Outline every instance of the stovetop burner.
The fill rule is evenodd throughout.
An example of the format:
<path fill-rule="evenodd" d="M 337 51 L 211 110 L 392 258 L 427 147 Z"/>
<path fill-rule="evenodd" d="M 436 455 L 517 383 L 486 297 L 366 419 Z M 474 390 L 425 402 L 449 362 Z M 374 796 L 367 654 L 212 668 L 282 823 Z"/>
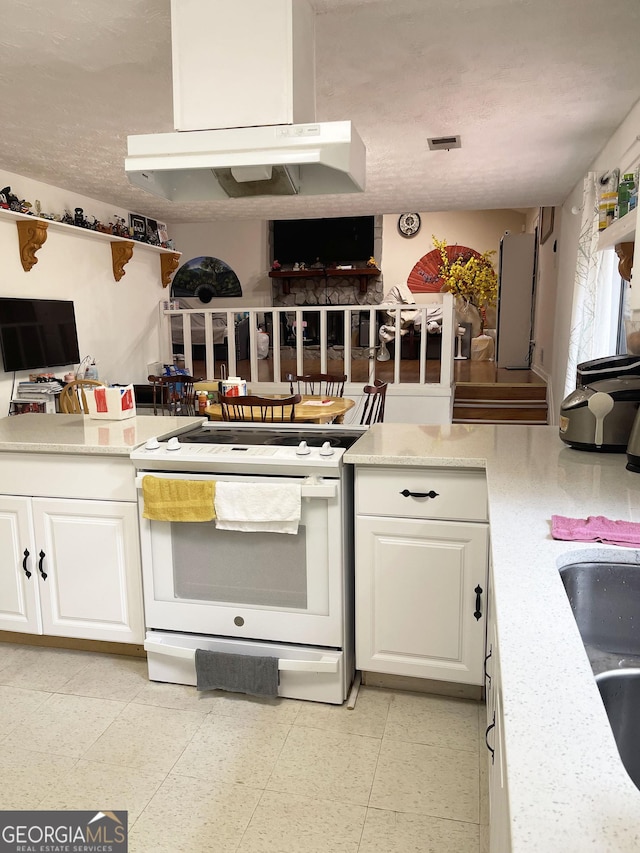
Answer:
<path fill-rule="evenodd" d="M 294 425 L 286 424 L 274 426 L 270 424 L 218 424 L 210 422 L 178 435 L 179 443 L 187 444 L 249 445 L 296 446 L 302 441 L 306 441 L 309 447 L 321 447 L 327 440 L 332 447 L 349 448 L 362 434 L 363 430 L 359 428 L 350 428 L 328 425 Z"/>

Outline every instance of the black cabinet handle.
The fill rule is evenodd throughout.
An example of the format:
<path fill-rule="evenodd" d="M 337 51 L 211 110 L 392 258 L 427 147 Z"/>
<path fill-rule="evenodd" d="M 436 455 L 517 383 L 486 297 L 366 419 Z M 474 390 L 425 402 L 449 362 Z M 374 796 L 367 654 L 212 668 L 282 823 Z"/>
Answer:
<path fill-rule="evenodd" d="M 39 571 L 43 580 L 46 580 L 47 574 L 43 569 L 43 564 L 45 556 L 45 552 L 41 550 L 39 553 L 38 571 Z"/>
<path fill-rule="evenodd" d="M 28 570 L 27 565 L 27 561 L 30 555 L 29 549 L 25 549 L 23 558 L 22 567 L 27 579 L 31 578 L 32 573 Z"/>
<path fill-rule="evenodd" d="M 482 613 L 480 609 L 481 605 L 481 595 L 483 590 L 478 584 L 474 590 L 476 596 L 474 617 L 478 620 L 482 617 Z"/>
<path fill-rule="evenodd" d="M 439 494 L 432 490 L 426 493 L 420 493 L 412 492 L 407 489 L 405 489 L 399 493 L 404 497 L 427 498 L 434 498 L 439 496 Z"/>
<path fill-rule="evenodd" d="M 492 657 L 492 647 L 490 647 L 489 651 L 485 657 L 484 662 L 484 678 L 485 682 L 489 681 L 489 688 L 491 685 L 492 676 L 487 673 L 487 664 L 488 660 Z"/>
<path fill-rule="evenodd" d="M 485 743 L 487 748 L 491 754 L 491 762 L 493 766 L 494 760 L 495 752 L 494 748 L 491 747 L 488 742 L 488 738 L 489 732 L 496 726 L 495 719 L 495 711 L 493 717 L 493 722 L 487 727 L 485 735 Z"/>

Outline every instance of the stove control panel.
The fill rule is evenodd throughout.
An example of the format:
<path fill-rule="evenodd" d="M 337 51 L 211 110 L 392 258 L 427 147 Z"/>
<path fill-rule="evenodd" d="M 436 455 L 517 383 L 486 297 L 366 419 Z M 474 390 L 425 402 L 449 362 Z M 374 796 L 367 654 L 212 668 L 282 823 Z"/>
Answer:
<path fill-rule="evenodd" d="M 144 445 L 132 451 L 130 458 L 139 470 L 226 471 L 230 470 L 249 473 L 259 469 L 270 469 L 281 474 L 285 469 L 312 473 L 314 469 L 322 470 L 339 469 L 345 449 L 332 446 L 328 440 L 321 447 L 310 446 L 304 441 L 294 445 L 264 445 L 180 443 L 176 436 L 160 443 L 157 439 L 151 439 Z"/>

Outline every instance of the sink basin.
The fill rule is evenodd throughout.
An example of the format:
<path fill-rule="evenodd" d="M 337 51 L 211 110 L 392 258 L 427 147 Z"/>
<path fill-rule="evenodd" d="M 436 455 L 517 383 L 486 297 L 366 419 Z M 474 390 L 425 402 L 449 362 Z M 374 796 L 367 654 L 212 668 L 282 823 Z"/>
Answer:
<path fill-rule="evenodd" d="M 626 563 L 614 563 L 579 562 L 560 569 L 560 574 L 593 670 L 595 674 L 626 667 L 640 667 L 640 566 Z"/>
<path fill-rule="evenodd" d="M 640 669 L 633 668 L 606 672 L 596 676 L 596 682 L 600 691 L 623 765 L 635 785 L 640 789 Z"/>

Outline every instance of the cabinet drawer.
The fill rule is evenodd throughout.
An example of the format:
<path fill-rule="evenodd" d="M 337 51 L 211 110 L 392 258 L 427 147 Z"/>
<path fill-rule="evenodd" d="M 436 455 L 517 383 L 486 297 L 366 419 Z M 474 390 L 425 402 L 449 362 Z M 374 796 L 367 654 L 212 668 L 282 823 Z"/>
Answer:
<path fill-rule="evenodd" d="M 483 521 L 488 520 L 488 508 L 485 472 L 435 468 L 372 468 L 356 470 L 356 514 L 363 515 Z M 436 497 L 417 497 L 414 495 L 425 495 L 435 491 Z M 406 496 L 401 493 L 405 490 L 414 494 Z"/>

